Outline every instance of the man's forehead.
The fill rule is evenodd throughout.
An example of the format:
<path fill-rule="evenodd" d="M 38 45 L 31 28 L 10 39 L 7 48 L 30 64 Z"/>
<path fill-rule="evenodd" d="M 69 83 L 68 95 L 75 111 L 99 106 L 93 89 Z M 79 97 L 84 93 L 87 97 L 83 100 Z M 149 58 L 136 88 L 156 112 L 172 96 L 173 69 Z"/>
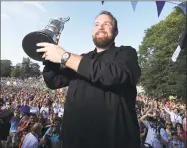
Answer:
<path fill-rule="evenodd" d="M 95 20 L 95 24 L 97 22 L 112 22 L 112 18 L 108 15 L 104 14 L 100 14 L 102 15 L 97 16 Z"/>

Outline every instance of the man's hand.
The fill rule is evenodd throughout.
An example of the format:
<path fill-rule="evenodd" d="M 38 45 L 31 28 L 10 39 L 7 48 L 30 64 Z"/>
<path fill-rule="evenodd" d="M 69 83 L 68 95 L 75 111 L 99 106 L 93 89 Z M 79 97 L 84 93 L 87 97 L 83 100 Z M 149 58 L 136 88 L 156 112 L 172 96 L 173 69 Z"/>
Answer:
<path fill-rule="evenodd" d="M 149 113 L 147 113 L 146 116 L 149 117 L 153 117 L 153 115 Z"/>
<path fill-rule="evenodd" d="M 41 42 L 43 43 L 38 43 L 37 46 L 40 47 L 44 47 L 36 50 L 38 51 L 36 52 L 44 52 L 43 56 L 41 57 L 44 58 L 46 59 L 44 60 L 48 60 L 54 63 L 61 63 L 61 59 L 62 55 L 66 52 L 63 48 L 57 45 L 49 43 Z"/>

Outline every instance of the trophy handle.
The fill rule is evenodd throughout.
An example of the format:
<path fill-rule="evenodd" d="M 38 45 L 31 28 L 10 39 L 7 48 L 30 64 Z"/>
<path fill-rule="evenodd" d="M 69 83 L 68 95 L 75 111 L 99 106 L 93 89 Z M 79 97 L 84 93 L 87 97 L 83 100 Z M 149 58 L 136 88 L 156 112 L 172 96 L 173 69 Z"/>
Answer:
<path fill-rule="evenodd" d="M 48 24 L 50 24 L 50 23 L 53 19 L 52 18 L 50 19 Z"/>
<path fill-rule="evenodd" d="M 70 20 L 70 17 L 67 17 L 63 19 L 63 21 L 64 23 Z"/>
<path fill-rule="evenodd" d="M 56 40 L 56 44 L 58 45 L 61 34 L 61 32 L 57 35 Z"/>

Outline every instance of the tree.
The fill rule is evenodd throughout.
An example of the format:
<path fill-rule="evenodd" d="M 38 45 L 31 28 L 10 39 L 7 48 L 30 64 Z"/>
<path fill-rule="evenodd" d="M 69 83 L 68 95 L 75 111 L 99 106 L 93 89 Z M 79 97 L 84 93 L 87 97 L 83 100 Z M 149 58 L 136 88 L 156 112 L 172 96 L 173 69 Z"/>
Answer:
<path fill-rule="evenodd" d="M 181 36 L 185 29 L 185 24 L 186 19 L 184 14 L 182 10 L 177 6 L 172 13 L 164 20 L 153 26 L 145 31 L 145 36 L 139 48 L 139 59 L 140 65 L 142 69 L 142 74 L 141 78 L 140 83 L 144 88 L 147 94 L 151 96 L 158 97 L 162 97 L 172 95 L 176 95 L 180 97 L 186 97 L 186 83 L 185 79 L 186 75 L 185 69 L 186 63 L 186 54 L 184 50 L 182 50 L 178 59 L 176 63 L 173 63 L 171 60 L 172 55 L 181 40 Z"/>
<path fill-rule="evenodd" d="M 40 70 L 40 66 L 38 64 L 31 61 L 30 58 L 23 58 L 22 62 L 22 66 L 21 66 L 23 70 L 22 76 L 23 75 L 25 75 L 27 77 L 39 76 L 41 74 Z"/>
<path fill-rule="evenodd" d="M 29 70 L 31 75 L 34 76 L 39 76 L 41 74 L 40 69 L 40 65 L 39 67 L 38 63 L 35 63 L 31 62 L 30 65 Z"/>
<path fill-rule="evenodd" d="M 31 58 L 25 58 L 23 57 L 22 63 L 17 63 L 16 66 L 12 66 L 12 62 L 11 61 L 6 59 L 4 60 L 0 60 L 1 65 L 0 72 L 0 76 L 3 77 L 37 77 L 41 75 L 40 68 L 39 64 L 37 63 L 32 62 L 30 59 Z"/>
<path fill-rule="evenodd" d="M 17 68 L 12 69 L 11 73 L 11 77 L 20 77 L 22 75 L 23 71 L 24 70 L 20 67 L 15 67 Z"/>
<path fill-rule="evenodd" d="M 23 57 L 22 63 L 22 67 L 25 74 L 29 74 L 29 70 L 30 62 L 30 58 L 25 58 Z"/>
<path fill-rule="evenodd" d="M 4 59 L 6 60 L 0 60 L 1 68 L 0 69 L 0 73 L 1 77 L 9 77 L 10 76 L 12 63 L 10 60 Z"/>

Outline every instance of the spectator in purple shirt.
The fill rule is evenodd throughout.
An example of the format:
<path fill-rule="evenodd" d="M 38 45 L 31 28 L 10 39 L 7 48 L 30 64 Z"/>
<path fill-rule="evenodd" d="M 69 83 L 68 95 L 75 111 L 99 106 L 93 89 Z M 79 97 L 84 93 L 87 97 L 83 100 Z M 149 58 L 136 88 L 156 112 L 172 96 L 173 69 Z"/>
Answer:
<path fill-rule="evenodd" d="M 22 114 L 25 113 L 29 113 L 30 111 L 30 107 L 28 105 L 28 101 L 26 99 L 23 103 L 23 104 L 20 109 L 20 110 Z"/>

